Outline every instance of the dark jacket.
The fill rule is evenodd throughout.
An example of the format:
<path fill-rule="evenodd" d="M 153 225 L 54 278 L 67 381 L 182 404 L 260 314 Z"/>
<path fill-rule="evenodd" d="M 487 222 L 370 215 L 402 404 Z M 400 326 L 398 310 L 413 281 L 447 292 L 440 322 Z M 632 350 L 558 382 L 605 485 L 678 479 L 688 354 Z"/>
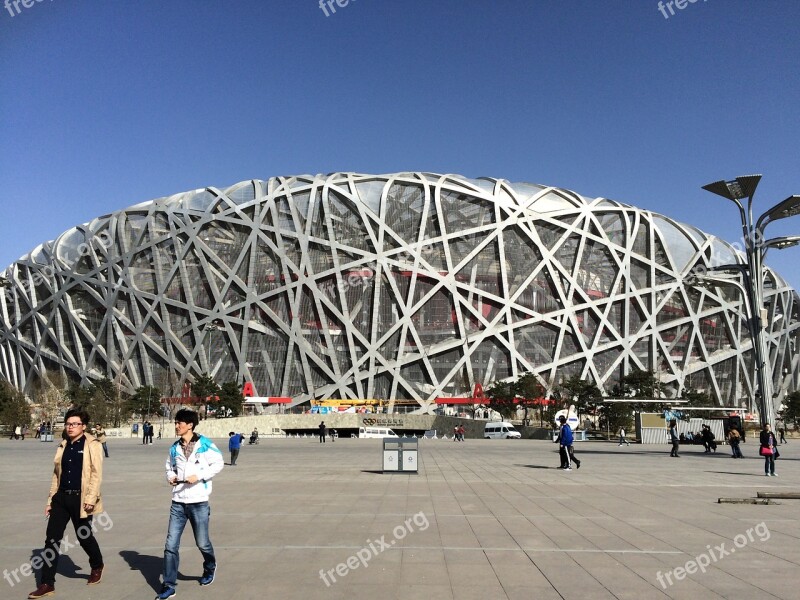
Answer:
<path fill-rule="evenodd" d="M 762 430 L 760 434 L 760 445 L 765 448 L 777 446 L 777 439 L 774 432 Z"/>
<path fill-rule="evenodd" d="M 573 445 L 574 440 L 572 431 L 569 425 L 565 423 L 565 424 L 561 426 L 560 440 L 560 444 L 564 446 L 569 446 Z"/>

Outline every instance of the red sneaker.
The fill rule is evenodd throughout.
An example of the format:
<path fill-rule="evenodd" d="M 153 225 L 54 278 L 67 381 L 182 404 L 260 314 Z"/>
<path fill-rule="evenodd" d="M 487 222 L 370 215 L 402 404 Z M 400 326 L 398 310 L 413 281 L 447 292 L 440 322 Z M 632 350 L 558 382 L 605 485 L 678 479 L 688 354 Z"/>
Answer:
<path fill-rule="evenodd" d="M 36 599 L 55 594 L 55 590 L 53 585 L 42 583 L 36 590 L 32 592 L 28 595 L 28 599 Z"/>
<path fill-rule="evenodd" d="M 91 570 L 90 576 L 87 582 L 87 585 L 93 585 L 99 583 L 101 579 L 104 566 L 100 566 Z"/>

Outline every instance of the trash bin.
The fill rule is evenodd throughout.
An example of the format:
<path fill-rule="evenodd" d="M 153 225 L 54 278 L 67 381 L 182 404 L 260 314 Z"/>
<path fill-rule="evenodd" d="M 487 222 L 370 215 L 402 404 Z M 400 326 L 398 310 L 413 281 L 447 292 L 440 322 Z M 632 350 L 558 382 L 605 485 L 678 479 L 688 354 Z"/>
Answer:
<path fill-rule="evenodd" d="M 418 473 L 418 439 L 414 437 L 412 438 L 401 438 L 401 452 L 400 456 L 401 460 L 401 469 L 403 472 Z"/>
<path fill-rule="evenodd" d="M 383 438 L 383 472 L 397 472 L 418 473 L 418 438 Z"/>

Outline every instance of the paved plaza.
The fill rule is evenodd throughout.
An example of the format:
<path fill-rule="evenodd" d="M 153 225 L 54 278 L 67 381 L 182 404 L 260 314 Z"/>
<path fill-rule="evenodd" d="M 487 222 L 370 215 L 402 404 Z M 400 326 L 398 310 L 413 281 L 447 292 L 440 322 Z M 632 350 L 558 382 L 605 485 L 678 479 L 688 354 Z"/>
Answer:
<path fill-rule="evenodd" d="M 782 500 L 776 505 L 718 504 L 718 497 L 754 498 L 758 491 L 800 491 L 800 440 L 782 446 L 775 479 L 763 477 L 763 462 L 752 439 L 743 446 L 746 460 L 732 460 L 725 445 L 714 455 L 704 455 L 700 446 L 684 448 L 680 459 L 668 458 L 669 445 L 617 447 L 616 443 L 588 442 L 575 445 L 582 469 L 560 472 L 555 444 L 536 440 L 468 440 L 464 443 L 424 440 L 420 445 L 419 475 L 381 474 L 381 439 L 343 439 L 322 445 L 310 438 L 262 440 L 259 446 L 244 445 L 236 467 L 227 467 L 213 481 L 211 535 L 220 565 L 217 580 L 208 588 L 198 586 L 202 560 L 188 528 L 184 535 L 177 599 L 336 599 L 369 600 L 428 598 L 432 600 L 656 598 L 795 599 L 800 581 L 800 500 Z M 142 447 L 138 440 L 110 440 L 102 490 L 107 516 L 97 528 L 106 567 L 101 584 L 87 588 L 88 560 L 79 546 L 69 550 L 60 563 L 55 597 L 108 600 L 153 598 L 158 587 L 170 499 L 163 471 L 169 440 Z M 2 534 L 0 598 L 25 598 L 37 585 L 19 569 L 43 543 L 45 528 L 44 509 L 55 446 L 51 442 L 1 440 L 0 445 L 0 522 Z M 215 440 L 226 451 L 228 440 Z M 76 540 L 70 527 L 67 541 Z"/>

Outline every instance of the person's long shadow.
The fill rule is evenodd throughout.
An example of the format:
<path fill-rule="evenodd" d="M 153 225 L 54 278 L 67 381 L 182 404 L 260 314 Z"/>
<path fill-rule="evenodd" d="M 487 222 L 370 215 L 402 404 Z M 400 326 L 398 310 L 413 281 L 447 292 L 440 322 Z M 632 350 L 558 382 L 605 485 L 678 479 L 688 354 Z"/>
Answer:
<path fill-rule="evenodd" d="M 60 554 L 58 564 L 57 574 L 71 579 L 83 577 L 88 580 L 89 575 L 78 575 L 79 568 L 67 554 Z M 33 570 L 34 577 L 37 586 L 41 584 L 41 566 L 48 562 L 48 555 L 45 555 L 45 548 L 38 548 L 31 551 L 30 563 L 32 567 L 39 565 L 39 567 Z"/>
<path fill-rule="evenodd" d="M 129 550 L 124 550 L 119 553 L 133 571 L 139 571 L 143 576 L 148 584 L 155 590 L 160 590 L 161 586 L 161 582 L 160 578 L 163 566 L 163 556 L 154 556 L 141 554 L 135 551 Z"/>

